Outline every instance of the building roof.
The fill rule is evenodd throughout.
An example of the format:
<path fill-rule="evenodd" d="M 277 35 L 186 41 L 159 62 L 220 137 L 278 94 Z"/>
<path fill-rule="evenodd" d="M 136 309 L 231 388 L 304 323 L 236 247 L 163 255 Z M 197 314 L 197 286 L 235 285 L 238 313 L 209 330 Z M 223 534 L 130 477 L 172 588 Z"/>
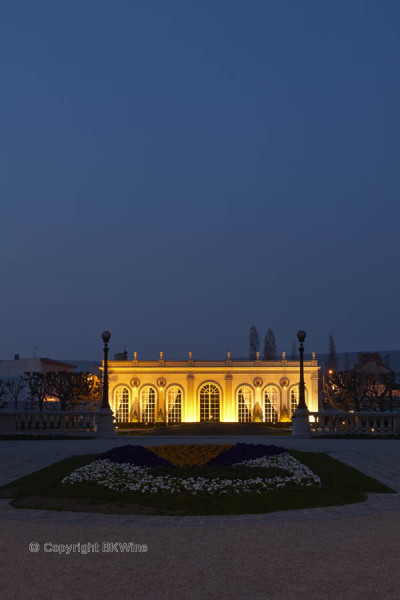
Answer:
<path fill-rule="evenodd" d="M 47 358 L 42 358 L 40 359 L 43 363 L 55 366 L 59 366 L 64 367 L 69 369 L 73 368 L 74 370 L 76 367 L 77 366 L 70 363 L 59 361 Z"/>
<path fill-rule="evenodd" d="M 388 374 L 393 373 L 391 369 L 383 364 L 381 356 L 377 353 L 359 353 L 358 358 L 358 363 L 355 367 L 355 371 L 368 374 L 369 375 Z"/>
<path fill-rule="evenodd" d="M 299 368 L 299 361 L 278 360 L 274 361 L 254 360 L 256 361 L 246 360 L 190 360 L 178 361 L 161 359 L 156 361 L 138 360 L 107 361 L 111 368 L 167 368 L 171 367 L 186 368 L 219 368 L 236 367 L 247 368 L 252 367 L 256 369 L 272 367 L 283 367 L 287 368 L 294 367 Z M 310 361 L 304 361 L 304 366 L 311 367 L 318 367 L 318 360 L 312 360 Z"/>

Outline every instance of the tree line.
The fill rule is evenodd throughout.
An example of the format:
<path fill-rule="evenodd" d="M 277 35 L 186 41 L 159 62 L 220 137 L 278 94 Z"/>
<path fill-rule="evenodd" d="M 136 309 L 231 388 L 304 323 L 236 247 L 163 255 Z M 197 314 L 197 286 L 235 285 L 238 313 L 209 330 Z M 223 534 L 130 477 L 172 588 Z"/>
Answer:
<path fill-rule="evenodd" d="M 351 364 L 349 354 L 345 352 L 343 368 L 339 370 L 339 362 L 337 357 L 334 337 L 331 333 L 328 337 L 328 356 L 325 363 L 320 370 L 320 390 L 324 404 L 341 411 L 361 411 L 365 410 L 386 411 L 392 411 L 400 388 L 398 375 L 390 369 L 388 365 L 383 369 L 381 363 L 379 368 L 374 371 L 366 371 L 361 369 L 361 364 Z M 277 360 L 277 348 L 275 336 L 272 329 L 269 327 L 264 338 L 263 360 Z M 260 357 L 260 337 L 254 324 L 250 329 L 249 338 L 249 359 L 254 360 Z M 298 360 L 297 345 L 293 340 L 291 352 L 289 356 L 292 361 Z"/>
<path fill-rule="evenodd" d="M 386 411 L 393 411 L 394 391 L 398 389 L 396 381 L 397 377 L 393 371 L 386 373 L 369 373 L 353 370 L 345 371 L 333 371 L 329 372 L 325 379 L 324 394 L 324 401 L 336 409 L 343 411 L 361 411 L 365 410 Z"/>
<path fill-rule="evenodd" d="M 268 328 L 264 337 L 263 352 L 263 360 L 267 360 L 269 361 L 277 359 L 277 345 L 275 335 L 272 328 Z M 250 329 L 249 336 L 249 356 L 250 360 L 255 360 L 260 357 L 260 337 L 254 324 Z M 297 346 L 295 340 L 293 340 L 290 356 L 289 355 L 290 360 L 297 360 L 298 356 L 297 351 Z"/>
<path fill-rule="evenodd" d="M 335 342 L 333 335 L 328 336 L 328 357 L 322 370 L 323 383 L 322 388 L 323 402 L 338 410 L 355 412 L 367 410 L 382 411 L 392 411 L 394 406 L 394 398 L 398 395 L 394 392 L 399 389 L 398 380 L 398 375 L 387 366 L 383 368 L 370 371 L 361 370 L 362 364 L 351 365 L 348 353 L 344 354 L 344 368 L 339 370 Z"/>
<path fill-rule="evenodd" d="M 101 389 L 100 382 L 88 372 L 49 371 L 48 373 L 28 372 L 21 376 L 0 380 L 0 406 L 16 410 L 26 410 L 39 411 L 55 409 L 64 411 L 75 410 L 80 407 L 98 403 L 101 398 Z"/>

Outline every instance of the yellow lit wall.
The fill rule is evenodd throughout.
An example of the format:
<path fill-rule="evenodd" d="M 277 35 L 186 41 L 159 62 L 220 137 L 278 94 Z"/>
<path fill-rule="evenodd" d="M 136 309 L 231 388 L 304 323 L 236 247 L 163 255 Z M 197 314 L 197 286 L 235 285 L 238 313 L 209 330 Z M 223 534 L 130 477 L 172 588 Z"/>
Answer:
<path fill-rule="evenodd" d="M 115 411 L 116 390 L 120 386 L 127 387 L 129 394 L 130 418 L 135 410 L 141 419 L 141 395 L 144 387 L 150 385 L 156 390 L 156 416 L 160 408 L 165 416 L 168 388 L 172 385 L 178 385 L 182 390 L 182 422 L 200 422 L 200 389 L 206 383 L 213 383 L 220 391 L 220 422 L 238 422 L 238 410 L 237 391 L 242 384 L 251 387 L 253 398 L 253 408 L 257 403 L 264 411 L 264 389 L 271 384 L 277 387 L 279 400 L 278 413 L 285 405 L 290 413 L 290 395 L 292 388 L 299 383 L 299 361 L 292 361 L 214 361 L 140 361 L 109 361 L 109 383 L 111 408 Z M 306 401 L 310 412 L 318 411 L 318 360 L 304 362 L 304 371 L 306 391 Z"/>

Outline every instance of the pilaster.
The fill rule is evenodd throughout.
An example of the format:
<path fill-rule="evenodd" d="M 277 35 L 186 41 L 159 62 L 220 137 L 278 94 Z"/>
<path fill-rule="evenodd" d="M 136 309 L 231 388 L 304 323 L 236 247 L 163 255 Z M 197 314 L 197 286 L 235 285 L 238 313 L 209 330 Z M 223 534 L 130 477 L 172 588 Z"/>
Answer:
<path fill-rule="evenodd" d="M 199 420 L 199 416 L 197 415 L 195 394 L 194 389 L 194 374 L 190 372 L 187 375 L 187 392 L 185 412 L 184 419 L 182 419 L 186 422 L 195 422 Z"/>
<path fill-rule="evenodd" d="M 319 381 L 318 372 L 314 373 L 312 373 L 311 378 L 311 398 L 308 404 L 308 408 L 310 412 L 315 412 L 319 411 L 319 402 L 318 385 Z"/>
<path fill-rule="evenodd" d="M 233 400 L 232 389 L 232 383 L 233 381 L 232 374 L 228 373 L 225 376 L 225 401 L 221 400 L 220 411 L 220 420 L 224 422 L 232 422 L 235 420 Z"/>
<path fill-rule="evenodd" d="M 254 415 L 255 409 L 257 405 L 260 407 L 262 414 L 263 421 L 265 421 L 265 405 L 263 405 L 262 398 L 262 391 L 261 387 L 256 387 L 255 390 L 255 400 L 253 409 L 253 413 L 252 417 L 254 421 Z"/>
<path fill-rule="evenodd" d="M 166 389 L 162 388 L 158 390 L 158 395 L 157 408 L 155 417 L 155 421 L 157 422 L 158 416 L 160 409 L 162 410 L 164 418 L 166 419 L 165 400 L 165 390 Z"/>

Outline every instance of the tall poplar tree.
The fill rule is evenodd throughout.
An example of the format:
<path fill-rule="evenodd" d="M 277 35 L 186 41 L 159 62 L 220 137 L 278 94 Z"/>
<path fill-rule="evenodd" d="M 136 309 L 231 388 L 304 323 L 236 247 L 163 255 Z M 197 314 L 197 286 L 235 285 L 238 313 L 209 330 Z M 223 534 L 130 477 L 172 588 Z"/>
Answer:
<path fill-rule="evenodd" d="M 259 350 L 260 342 L 259 335 L 257 331 L 255 326 L 250 327 L 249 340 L 249 354 L 250 360 L 256 360 L 257 353 Z"/>
<path fill-rule="evenodd" d="M 268 328 L 267 332 L 264 339 L 264 360 L 275 360 L 277 350 L 275 337 L 272 329 Z"/>
<path fill-rule="evenodd" d="M 328 358 L 326 362 L 326 370 L 330 370 L 337 371 L 338 366 L 337 361 L 336 350 L 335 343 L 333 335 L 329 335 L 328 342 L 328 351 L 329 353 Z"/>

